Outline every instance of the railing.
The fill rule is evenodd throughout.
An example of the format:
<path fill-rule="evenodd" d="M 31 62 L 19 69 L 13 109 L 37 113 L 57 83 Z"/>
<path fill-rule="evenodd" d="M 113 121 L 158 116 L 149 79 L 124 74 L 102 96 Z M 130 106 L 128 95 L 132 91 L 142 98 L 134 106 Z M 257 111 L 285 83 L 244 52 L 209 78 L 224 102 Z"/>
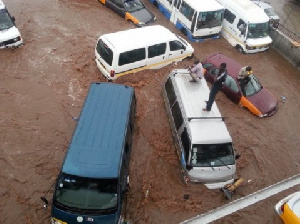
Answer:
<path fill-rule="evenodd" d="M 282 33 L 286 35 L 287 37 L 291 39 L 291 41 L 296 42 L 300 44 L 300 36 L 293 32 L 283 25 L 279 23 L 279 25 L 277 29 Z"/>

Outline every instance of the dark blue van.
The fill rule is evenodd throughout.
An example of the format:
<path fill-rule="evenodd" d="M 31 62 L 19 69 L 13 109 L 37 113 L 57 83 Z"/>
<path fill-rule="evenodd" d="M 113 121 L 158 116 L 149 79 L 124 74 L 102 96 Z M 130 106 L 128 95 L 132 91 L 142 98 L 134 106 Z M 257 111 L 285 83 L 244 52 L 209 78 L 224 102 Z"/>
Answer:
<path fill-rule="evenodd" d="M 51 222 L 57 224 L 73 224 L 77 223 L 88 224 L 112 224 L 121 223 L 122 219 L 121 215 L 124 196 L 127 186 L 130 156 L 135 115 L 135 108 L 136 104 L 134 90 L 132 87 L 111 83 L 104 83 L 96 82 L 91 84 L 90 88 L 83 107 L 75 130 L 60 172 L 57 181 L 53 197 L 51 216 Z"/>

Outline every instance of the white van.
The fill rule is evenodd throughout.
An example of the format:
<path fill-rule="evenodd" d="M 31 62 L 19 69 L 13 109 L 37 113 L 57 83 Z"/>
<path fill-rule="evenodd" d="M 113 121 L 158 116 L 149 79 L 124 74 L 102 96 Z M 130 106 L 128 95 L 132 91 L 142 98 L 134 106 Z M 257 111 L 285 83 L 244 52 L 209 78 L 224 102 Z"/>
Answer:
<path fill-rule="evenodd" d="M 215 0 L 154 0 L 150 0 L 171 22 L 175 24 L 176 28 L 178 29 L 192 41 L 200 42 L 207 38 L 211 38 L 214 39 L 219 38 L 219 34 L 221 33 L 224 8 L 222 5 Z"/>
<path fill-rule="evenodd" d="M 146 69 L 151 69 L 160 68 L 173 62 L 181 61 L 184 58 L 193 56 L 194 50 L 192 46 L 186 41 L 173 33 L 164 27 L 159 25 L 150 26 L 112 33 L 103 35 L 98 39 L 95 51 L 95 60 L 98 67 L 107 79 L 112 80 L 123 75 L 140 71 Z"/>
<path fill-rule="evenodd" d="M 210 91 L 205 79 L 203 78 L 198 82 L 188 82 L 191 78 L 188 69 L 178 69 L 173 71 L 168 75 L 163 87 L 163 93 L 166 109 L 175 143 L 185 181 L 198 182 L 204 183 L 210 189 L 219 189 L 234 182 L 236 170 L 236 160 L 238 156 L 233 148 L 232 139 L 227 129 L 224 119 L 221 115 L 215 103 L 214 103 L 210 112 L 201 110 L 206 106 L 205 100 L 208 100 L 209 93 Z"/>
<path fill-rule="evenodd" d="M 10 15 L 5 6 L 2 0 L 0 0 L 0 49 L 5 48 L 13 47 L 17 47 L 23 44 L 23 41 L 19 31 L 16 27 L 15 24 L 15 18 Z"/>
<path fill-rule="evenodd" d="M 222 35 L 227 39 L 230 44 L 236 48 L 239 52 L 248 53 L 254 53 L 266 51 L 269 47 L 272 42 L 272 40 L 269 35 L 269 18 L 261 8 L 250 0 L 218 0 L 225 8 L 223 23 Z"/>

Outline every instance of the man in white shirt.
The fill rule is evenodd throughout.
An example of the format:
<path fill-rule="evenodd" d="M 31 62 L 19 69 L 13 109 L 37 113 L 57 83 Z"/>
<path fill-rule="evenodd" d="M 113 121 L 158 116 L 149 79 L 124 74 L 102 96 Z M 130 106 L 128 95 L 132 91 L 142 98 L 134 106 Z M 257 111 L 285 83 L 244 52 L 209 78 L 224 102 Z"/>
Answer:
<path fill-rule="evenodd" d="M 189 68 L 191 77 L 192 77 L 192 81 L 191 79 L 190 82 L 197 82 L 204 77 L 204 70 L 202 65 L 199 60 L 200 59 L 196 59 L 194 62 L 194 64 L 192 68 Z"/>

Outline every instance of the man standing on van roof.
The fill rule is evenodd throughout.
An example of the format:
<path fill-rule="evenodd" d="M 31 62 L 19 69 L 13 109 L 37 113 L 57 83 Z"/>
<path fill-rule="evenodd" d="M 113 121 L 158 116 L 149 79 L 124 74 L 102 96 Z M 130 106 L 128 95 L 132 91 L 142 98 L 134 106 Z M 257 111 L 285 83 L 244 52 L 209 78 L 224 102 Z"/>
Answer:
<path fill-rule="evenodd" d="M 219 72 L 218 72 L 216 80 L 213 85 L 210 92 L 209 96 L 209 100 L 207 101 L 206 102 L 206 108 L 203 108 L 203 111 L 210 111 L 216 95 L 217 93 L 221 88 L 226 79 L 227 76 L 226 63 L 221 63 L 219 67 Z"/>
<path fill-rule="evenodd" d="M 204 70 L 202 64 L 201 64 L 199 59 L 195 59 L 194 62 L 193 68 L 189 67 L 190 74 L 192 78 L 193 79 L 189 81 L 192 82 L 197 82 L 204 77 Z"/>

